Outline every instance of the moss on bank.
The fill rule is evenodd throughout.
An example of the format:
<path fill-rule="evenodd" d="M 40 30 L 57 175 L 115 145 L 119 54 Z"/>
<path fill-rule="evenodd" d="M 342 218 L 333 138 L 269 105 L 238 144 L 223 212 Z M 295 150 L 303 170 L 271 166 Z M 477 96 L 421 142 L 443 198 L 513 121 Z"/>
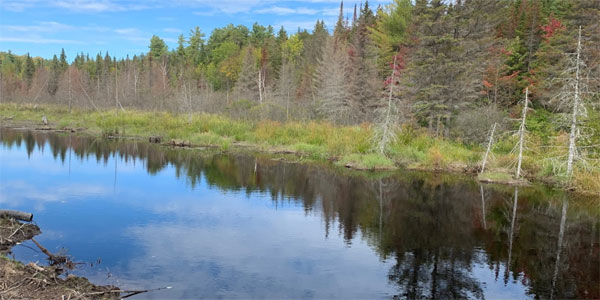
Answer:
<path fill-rule="evenodd" d="M 291 122 L 283 123 L 267 120 L 256 122 L 236 120 L 219 115 L 196 113 L 190 119 L 188 115 L 177 115 L 165 112 L 125 111 L 90 111 L 74 110 L 70 114 L 64 107 L 0 104 L 0 112 L 3 122 L 39 122 L 44 114 L 54 128 L 85 128 L 89 134 L 101 136 L 129 136 L 146 138 L 152 136 L 162 136 L 164 141 L 172 139 L 184 140 L 199 146 L 215 146 L 225 150 L 233 146 L 249 146 L 260 150 L 298 154 L 315 160 L 328 159 L 337 161 L 337 165 L 360 169 L 389 169 L 399 166 L 423 170 L 441 170 L 477 173 L 483 150 L 479 145 L 467 145 L 459 141 L 431 137 L 424 130 L 405 128 L 399 132 L 396 141 L 388 146 L 385 156 L 375 152 L 373 148 L 373 130 L 369 124 L 354 126 L 337 126 L 324 122 Z M 553 158 L 563 154 L 557 145 L 563 142 L 564 136 L 558 132 L 558 139 L 542 139 L 532 134 L 529 149 L 525 154 L 522 171 L 530 181 L 552 182 L 581 192 L 600 193 L 600 167 L 596 162 L 583 168 L 579 165 L 569 185 L 566 179 L 556 175 L 558 163 Z M 493 146 L 493 157 L 485 168 L 500 179 L 509 180 L 517 157 L 511 152 L 515 142 L 513 137 L 504 137 Z"/>

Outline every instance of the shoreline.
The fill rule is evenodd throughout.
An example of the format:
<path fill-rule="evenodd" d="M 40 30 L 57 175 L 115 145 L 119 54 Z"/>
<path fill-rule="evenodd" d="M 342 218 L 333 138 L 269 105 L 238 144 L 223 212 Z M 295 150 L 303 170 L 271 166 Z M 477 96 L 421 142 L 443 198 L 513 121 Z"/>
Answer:
<path fill-rule="evenodd" d="M 70 269 L 78 263 L 71 262 L 72 266 L 68 265 L 68 259 L 63 263 L 51 262 L 47 267 L 33 262 L 24 263 L 13 259 L 8 256 L 13 247 L 25 241 L 31 240 L 37 243 L 33 238 L 42 232 L 37 225 L 25 222 L 21 222 L 8 217 L 0 217 L 0 297 L 10 299 L 14 298 L 21 299 L 121 299 L 121 289 L 111 285 L 102 286 L 93 284 L 86 278 L 70 274 L 63 278 L 65 269 Z"/>
<path fill-rule="evenodd" d="M 136 140 L 157 144 L 167 147 L 195 149 L 213 149 L 227 152 L 232 150 L 239 151 L 253 151 L 276 155 L 293 155 L 309 161 L 329 161 L 338 167 L 361 171 L 368 171 L 373 172 L 407 170 L 440 173 L 457 173 L 469 175 L 479 182 L 486 184 L 520 185 L 541 184 L 553 188 L 558 188 L 568 192 L 590 196 L 600 196 L 600 190 L 587 190 L 566 185 L 552 177 L 526 173 L 523 180 L 515 180 L 506 169 L 498 168 L 490 168 L 483 174 L 478 174 L 479 164 L 460 161 L 447 162 L 443 158 L 422 163 L 401 159 L 391 159 L 370 153 L 343 153 L 336 154 L 315 150 L 306 145 L 304 149 L 295 145 L 278 144 L 267 142 L 259 144 L 251 141 L 225 136 L 218 136 L 208 139 L 197 137 L 213 134 L 209 130 L 195 135 L 190 138 L 175 136 L 168 136 L 157 134 L 157 129 L 144 131 L 143 125 L 137 132 L 130 133 L 126 131 L 125 126 L 107 129 L 87 119 L 75 122 L 50 119 L 47 125 L 35 121 L 31 116 L 10 116 L 2 115 L 0 119 L 2 128 L 29 130 L 67 134 L 74 134 L 98 138 Z M 51 113 L 45 108 L 33 108 L 36 112 L 44 114 Z M 32 108 L 15 108 L 16 111 L 28 111 Z M 79 114 L 90 114 L 85 111 Z M 479 154 L 472 151 L 471 155 Z"/>

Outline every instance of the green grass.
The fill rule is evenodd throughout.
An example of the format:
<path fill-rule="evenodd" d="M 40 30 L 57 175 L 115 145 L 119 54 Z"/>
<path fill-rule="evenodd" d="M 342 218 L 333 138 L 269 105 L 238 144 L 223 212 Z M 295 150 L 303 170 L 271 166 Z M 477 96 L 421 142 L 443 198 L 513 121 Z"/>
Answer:
<path fill-rule="evenodd" d="M 226 151 L 238 142 L 265 150 L 274 149 L 296 152 L 305 157 L 315 160 L 338 159 L 338 165 L 350 164 L 359 168 L 370 169 L 384 169 L 400 165 L 429 170 L 461 170 L 467 168 L 475 169 L 479 164 L 484 150 L 481 146 L 467 145 L 457 141 L 431 137 L 424 129 L 418 129 L 408 126 L 400 130 L 394 143 L 388 145 L 385 156 L 374 153 L 373 130 L 369 123 L 358 126 L 335 126 L 329 123 L 320 121 L 283 123 L 267 120 L 256 122 L 232 119 L 221 115 L 196 113 L 191 116 L 160 112 L 134 111 L 87 111 L 74 109 L 71 114 L 64 107 L 50 106 L 34 107 L 30 105 L 0 104 L 0 119 L 11 118 L 15 121 L 33 121 L 38 123 L 45 114 L 53 127 L 86 128 L 91 135 L 112 135 L 141 137 L 162 136 L 164 141 L 172 139 L 186 140 L 194 145 L 217 146 Z M 545 113 L 538 113 L 531 121 L 532 131 L 528 140 L 528 147 L 523 164 L 524 173 L 535 178 L 554 178 L 556 182 L 561 182 L 561 176 L 552 173 L 557 169 L 550 158 L 564 155 L 564 147 L 556 147 L 565 144 L 566 133 L 562 132 L 553 133 L 545 122 L 552 117 Z M 492 173 L 515 168 L 516 156 L 511 152 L 515 144 L 515 137 L 505 136 L 496 141 L 487 169 Z M 600 185 L 600 165 L 596 162 L 586 167 L 586 171 L 578 170 L 571 185 L 586 191 L 599 192 Z"/>
<path fill-rule="evenodd" d="M 382 155 L 374 153 L 363 154 L 354 153 L 343 156 L 336 164 L 341 166 L 345 166 L 349 164 L 357 168 L 362 169 L 390 169 L 395 167 L 393 161 L 386 157 Z"/>

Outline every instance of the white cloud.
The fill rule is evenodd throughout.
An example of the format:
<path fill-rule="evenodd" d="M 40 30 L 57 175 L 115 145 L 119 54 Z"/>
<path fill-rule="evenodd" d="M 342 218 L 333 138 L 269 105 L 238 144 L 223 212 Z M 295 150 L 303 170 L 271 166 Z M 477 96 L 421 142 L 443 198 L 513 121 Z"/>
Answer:
<path fill-rule="evenodd" d="M 175 33 L 180 33 L 183 31 L 177 28 L 164 28 L 163 30 L 164 32 Z"/>
<path fill-rule="evenodd" d="M 2 9 L 5 10 L 17 12 L 21 12 L 25 10 L 27 8 L 33 7 L 34 6 L 36 1 L 25 0 L 15 1 L 5 0 L 3 1 L 2 2 Z"/>
<path fill-rule="evenodd" d="M 51 21 L 49 22 L 36 22 L 40 25 L 0 25 L 0 31 L 4 34 L 11 32 L 36 33 L 52 33 L 74 29 L 72 26 L 56 22 Z"/>
<path fill-rule="evenodd" d="M 50 6 L 53 6 L 66 9 L 77 12 L 90 12 L 94 13 L 103 12 L 113 12 L 122 11 L 141 10 L 151 8 L 151 6 L 141 4 L 133 2 L 129 3 L 125 1 L 120 2 L 108 0 L 61 0 L 57 1 L 50 2 Z"/>
<path fill-rule="evenodd" d="M 137 28 L 119 28 L 112 30 L 116 33 L 117 33 L 119 38 L 122 39 L 139 44 L 147 44 L 150 39 L 150 35 L 144 32 Z"/>
<path fill-rule="evenodd" d="M 21 180 L 14 180 L 0 184 L 0 189 L 2 197 L 0 197 L 0 204 L 11 206 L 15 206 L 30 201 L 37 202 L 36 207 L 42 207 L 45 202 L 55 202 L 66 201 L 74 199 L 82 199 L 79 195 L 104 195 L 109 193 L 109 189 L 103 186 L 84 183 L 73 183 L 54 186 L 48 186 L 44 187 Z"/>
<path fill-rule="evenodd" d="M 272 6 L 272 7 L 260 9 L 259 9 L 254 12 L 261 14 L 268 14 L 285 15 L 294 14 L 313 15 L 317 14 L 319 11 L 317 10 L 303 7 L 299 8 L 293 8 L 276 6 Z"/>
<path fill-rule="evenodd" d="M 115 29 L 114 32 L 118 33 L 116 34 L 127 35 L 136 35 L 140 34 L 141 31 L 139 29 L 135 28 L 121 28 L 119 29 Z"/>
<path fill-rule="evenodd" d="M 60 39 L 52 39 L 36 37 L 8 37 L 2 36 L 1 38 L 0 36 L 0 41 L 5 42 L 20 42 L 25 43 L 46 44 L 84 44 L 80 41 Z"/>

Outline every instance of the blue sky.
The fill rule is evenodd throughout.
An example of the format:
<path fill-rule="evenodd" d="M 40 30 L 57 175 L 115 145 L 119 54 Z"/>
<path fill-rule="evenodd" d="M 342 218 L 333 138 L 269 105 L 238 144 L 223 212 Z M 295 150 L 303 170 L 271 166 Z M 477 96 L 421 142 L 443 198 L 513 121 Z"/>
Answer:
<path fill-rule="evenodd" d="M 147 52 L 150 37 L 155 34 L 164 39 L 170 47 L 175 47 L 178 35 L 183 33 L 186 38 L 191 28 L 199 26 L 207 37 L 214 28 L 224 26 L 230 23 L 250 26 L 255 22 L 265 25 L 272 25 L 277 29 L 283 25 L 288 32 L 295 32 L 298 27 L 311 30 L 317 19 L 323 19 L 330 30 L 335 23 L 339 10 L 339 0 L 153 0 L 141 1 L 119 0 L 0 0 L 0 51 L 10 50 L 16 54 L 24 54 L 29 52 L 32 56 L 39 56 L 49 58 L 64 48 L 70 61 L 79 51 L 93 55 L 101 51 L 120 57 Z M 355 4 L 361 1 L 345 0 L 345 12 L 350 18 Z M 373 9 L 379 4 L 387 4 L 391 0 L 373 0 L 369 2 Z"/>

